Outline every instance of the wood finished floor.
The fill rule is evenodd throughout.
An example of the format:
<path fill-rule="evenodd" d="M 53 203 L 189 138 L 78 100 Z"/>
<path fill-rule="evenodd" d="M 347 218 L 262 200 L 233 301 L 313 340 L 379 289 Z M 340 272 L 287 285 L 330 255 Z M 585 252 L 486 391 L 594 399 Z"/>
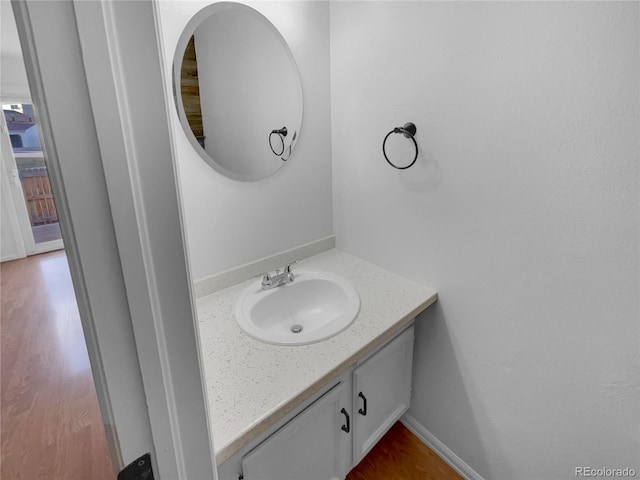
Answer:
<path fill-rule="evenodd" d="M 0 326 L 0 448 L 1 452 L 0 477 L 4 480 L 42 479 L 53 480 L 113 480 L 115 476 L 112 469 L 75 297 L 64 251 L 58 251 L 0 264 L 1 321 Z"/>
<path fill-rule="evenodd" d="M 347 476 L 345 480 L 464 480 L 452 468 L 423 443 L 401 423 L 397 422 L 379 442 Z"/>

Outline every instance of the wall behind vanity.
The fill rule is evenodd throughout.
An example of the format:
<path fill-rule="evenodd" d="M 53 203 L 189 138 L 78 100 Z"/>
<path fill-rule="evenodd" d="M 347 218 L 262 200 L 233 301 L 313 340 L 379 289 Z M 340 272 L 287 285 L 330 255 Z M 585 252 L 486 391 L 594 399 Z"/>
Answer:
<path fill-rule="evenodd" d="M 638 359 L 639 139 L 639 7 L 638 3 L 335 2 L 331 4 L 331 62 L 334 223 L 338 247 L 438 290 L 440 301 L 417 321 L 411 415 L 486 480 L 575 478 L 575 466 L 640 468 L 638 462 L 640 410 Z M 416 124 L 421 155 L 416 166 L 402 172 L 392 169 L 382 158 L 381 143 L 388 130 L 410 121 Z"/>
<path fill-rule="evenodd" d="M 267 179 L 255 182 L 241 182 L 228 179 L 214 171 L 201 159 L 187 140 L 178 120 L 173 103 L 170 107 L 173 123 L 179 182 L 183 201 L 183 213 L 192 272 L 194 280 L 333 234 L 332 213 L 329 53 L 329 2 L 301 2 L 244 2 L 266 16 L 282 34 L 291 49 L 299 70 L 303 89 L 304 109 L 301 133 L 289 163 Z M 161 32 L 168 77 L 171 73 L 175 47 L 186 23 L 197 11 L 214 2 L 208 1 L 182 1 L 162 0 L 159 5 Z M 171 79 L 167 77 L 167 85 L 171 85 Z M 265 135 L 265 149 L 269 148 Z"/>

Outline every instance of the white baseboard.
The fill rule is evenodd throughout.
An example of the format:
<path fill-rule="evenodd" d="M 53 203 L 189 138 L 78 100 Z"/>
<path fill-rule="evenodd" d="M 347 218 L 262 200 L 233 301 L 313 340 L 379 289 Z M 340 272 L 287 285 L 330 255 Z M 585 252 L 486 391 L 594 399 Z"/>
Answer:
<path fill-rule="evenodd" d="M 25 256 L 21 256 L 16 254 L 9 254 L 11 255 L 6 255 L 1 257 L 0 260 L 0 262 L 3 262 L 10 261 L 18 259 L 25 258 Z"/>
<path fill-rule="evenodd" d="M 460 475 L 467 480 L 484 480 L 482 476 L 480 475 L 467 464 L 450 449 L 438 439 L 414 418 L 406 412 L 401 419 L 402 423 L 424 443 L 448 464 Z"/>

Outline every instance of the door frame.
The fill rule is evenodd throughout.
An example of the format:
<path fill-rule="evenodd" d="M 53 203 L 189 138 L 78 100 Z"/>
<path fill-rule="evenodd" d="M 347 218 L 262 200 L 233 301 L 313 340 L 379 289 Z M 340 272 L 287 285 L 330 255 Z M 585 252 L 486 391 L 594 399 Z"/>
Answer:
<path fill-rule="evenodd" d="M 169 120 L 158 40 L 155 8 L 151 0 L 129 2 L 12 0 L 33 99 L 41 118 L 43 142 L 66 248 L 100 405 L 116 471 L 146 452 L 151 452 L 156 479 L 216 479 L 199 345 L 190 273 L 186 255 Z"/>
<path fill-rule="evenodd" d="M 0 122 L 0 139 L 2 151 L 3 163 L 2 167 L 7 176 L 5 187 L 9 187 L 7 191 L 12 198 L 11 202 L 7 207 L 13 210 L 10 212 L 12 225 L 16 221 L 19 228 L 20 235 L 14 234 L 15 240 L 21 242 L 23 247 L 20 252 L 22 257 L 63 249 L 64 244 L 62 239 L 39 243 L 35 242 L 25 199 L 22 183 L 14 180 L 17 176 L 17 164 L 15 155 L 11 146 L 6 120 L 3 113 Z M 0 95 L 0 104 L 33 104 L 31 98 L 25 97 L 16 98 L 15 96 L 5 97 Z M 40 119 L 36 110 L 36 122 L 40 133 Z M 43 152 L 46 166 L 48 162 Z"/>

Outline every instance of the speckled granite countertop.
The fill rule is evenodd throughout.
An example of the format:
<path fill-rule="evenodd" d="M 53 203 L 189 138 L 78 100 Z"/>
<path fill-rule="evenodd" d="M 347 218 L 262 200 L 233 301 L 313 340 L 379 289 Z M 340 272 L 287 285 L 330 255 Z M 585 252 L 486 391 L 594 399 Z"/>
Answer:
<path fill-rule="evenodd" d="M 237 298 L 250 282 L 245 282 L 198 299 L 197 304 L 201 347 L 214 443 L 216 463 L 220 465 L 310 397 L 403 329 L 414 317 L 436 301 L 437 295 L 435 291 L 391 273 L 337 249 L 333 249 L 300 261 L 295 269 L 325 271 L 340 275 L 352 282 L 361 297 L 361 309 L 355 321 L 343 332 L 325 341 L 305 346 L 278 346 L 260 342 L 246 335 L 237 324 L 234 314 Z"/>

